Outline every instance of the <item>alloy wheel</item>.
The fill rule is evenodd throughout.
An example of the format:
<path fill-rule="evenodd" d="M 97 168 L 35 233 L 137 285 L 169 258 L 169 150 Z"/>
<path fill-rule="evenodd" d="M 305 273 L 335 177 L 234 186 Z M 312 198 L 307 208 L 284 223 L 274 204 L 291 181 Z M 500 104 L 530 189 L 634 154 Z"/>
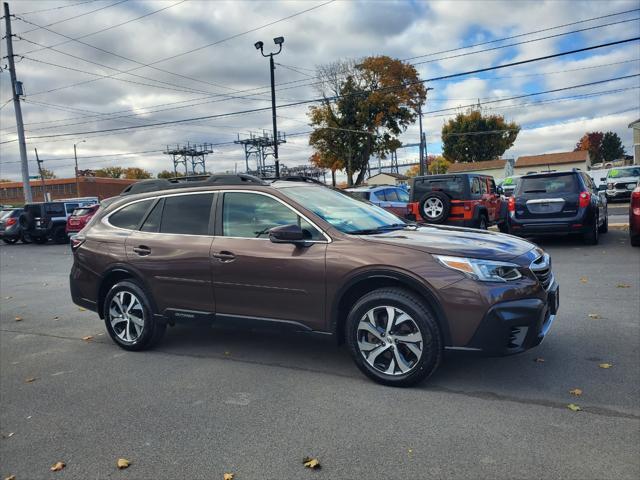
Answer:
<path fill-rule="evenodd" d="M 109 320 L 114 333 L 118 337 L 123 341 L 129 343 L 133 343 L 139 339 L 144 329 L 144 311 L 141 300 L 133 293 L 129 291 L 119 291 L 112 299 L 109 306 Z"/>
<path fill-rule="evenodd" d="M 423 340 L 422 335 L 416 323 L 411 316 L 399 308 L 391 306 L 378 306 L 367 311 L 360 321 L 356 332 L 358 348 L 368 365 L 379 372 L 389 375 L 404 375 L 411 371 L 420 361 L 423 351 Z"/>
<path fill-rule="evenodd" d="M 432 219 L 437 217 L 443 213 L 444 207 L 443 202 L 438 198 L 428 198 L 424 204 L 424 212 L 428 218 Z"/>

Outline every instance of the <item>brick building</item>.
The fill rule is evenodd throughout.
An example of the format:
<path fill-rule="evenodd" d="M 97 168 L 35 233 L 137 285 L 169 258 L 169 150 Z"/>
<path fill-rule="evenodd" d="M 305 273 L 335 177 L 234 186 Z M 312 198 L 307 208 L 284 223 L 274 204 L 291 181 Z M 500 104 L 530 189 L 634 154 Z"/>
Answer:
<path fill-rule="evenodd" d="M 120 179 L 97 177 L 79 177 L 77 182 L 79 189 L 76 188 L 76 178 L 52 179 L 45 180 L 45 186 L 46 192 L 50 194 L 53 200 L 62 198 L 85 197 L 92 197 L 96 196 L 101 200 L 117 195 L 127 186 L 137 181 L 129 179 Z M 0 184 L 0 203 L 16 205 L 24 202 L 22 182 L 6 182 Z M 41 180 L 32 180 L 30 183 L 34 201 L 43 201 L 44 198 Z"/>

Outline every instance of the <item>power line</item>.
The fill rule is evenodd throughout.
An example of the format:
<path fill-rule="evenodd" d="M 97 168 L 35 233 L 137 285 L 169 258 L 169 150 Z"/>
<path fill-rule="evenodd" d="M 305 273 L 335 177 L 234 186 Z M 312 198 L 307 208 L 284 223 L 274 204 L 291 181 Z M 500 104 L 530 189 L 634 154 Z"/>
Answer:
<path fill-rule="evenodd" d="M 64 5 L 61 6 L 44 9 L 25 12 L 22 12 L 15 15 L 27 15 L 47 12 L 55 10 L 59 10 L 71 7 L 75 7 L 89 3 L 93 3 L 98 0 L 87 0 L 82 2 Z"/>

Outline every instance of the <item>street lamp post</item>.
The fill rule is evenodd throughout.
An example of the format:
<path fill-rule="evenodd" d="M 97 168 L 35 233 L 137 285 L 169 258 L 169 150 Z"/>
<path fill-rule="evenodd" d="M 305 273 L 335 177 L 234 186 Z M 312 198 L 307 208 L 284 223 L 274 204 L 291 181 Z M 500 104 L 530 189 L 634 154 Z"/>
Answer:
<path fill-rule="evenodd" d="M 284 41 L 284 37 L 277 37 L 273 39 L 275 44 L 278 45 L 278 51 L 265 54 L 263 50 L 264 44 L 261 40 L 254 44 L 255 48 L 260 51 L 263 57 L 269 57 L 270 61 L 271 96 L 272 104 L 272 112 L 273 132 L 274 148 L 275 170 L 275 177 L 279 178 L 278 140 L 276 112 L 275 87 L 275 79 L 274 75 L 275 71 L 275 66 L 273 57 L 277 55 L 281 52 Z"/>
<path fill-rule="evenodd" d="M 86 142 L 86 140 L 83 140 L 77 143 L 74 143 L 73 148 L 74 148 L 75 168 L 75 176 L 76 192 L 76 196 L 80 198 L 79 183 L 79 174 L 78 165 L 77 150 L 77 146 L 78 144 Z"/>

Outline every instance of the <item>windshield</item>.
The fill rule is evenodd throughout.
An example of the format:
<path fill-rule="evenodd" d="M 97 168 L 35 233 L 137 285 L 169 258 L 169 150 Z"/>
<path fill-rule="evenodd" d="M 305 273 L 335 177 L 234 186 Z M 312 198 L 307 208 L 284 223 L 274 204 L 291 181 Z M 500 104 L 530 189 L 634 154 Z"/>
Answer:
<path fill-rule="evenodd" d="M 614 178 L 631 177 L 640 176 L 640 167 L 635 167 L 631 168 L 612 169 L 609 171 L 608 178 Z"/>
<path fill-rule="evenodd" d="M 388 211 L 369 203 L 359 200 L 341 192 L 324 187 L 289 187 L 279 190 L 284 194 L 314 213 L 343 233 L 359 234 L 374 233 L 385 229 L 402 228 L 406 227 L 406 222 Z"/>
<path fill-rule="evenodd" d="M 370 198 L 370 192 L 368 191 L 349 191 L 349 194 L 360 199 L 367 200 L 371 199 Z"/>

